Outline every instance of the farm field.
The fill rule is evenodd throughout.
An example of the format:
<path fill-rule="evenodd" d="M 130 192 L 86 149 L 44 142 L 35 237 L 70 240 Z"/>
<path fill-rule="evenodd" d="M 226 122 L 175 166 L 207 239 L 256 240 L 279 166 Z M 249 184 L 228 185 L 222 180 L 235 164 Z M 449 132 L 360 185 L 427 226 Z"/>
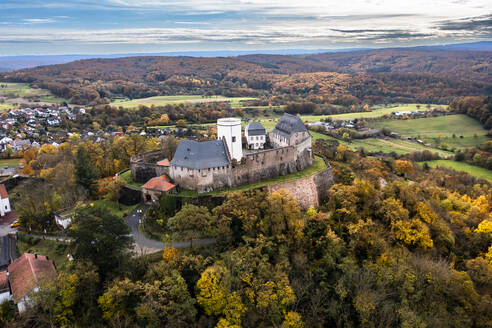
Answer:
<path fill-rule="evenodd" d="M 18 158 L 14 159 L 0 159 L 0 167 L 10 166 L 11 167 L 17 167 L 19 165 L 20 159 L 16 159 Z"/>
<path fill-rule="evenodd" d="M 389 115 L 394 112 L 405 111 L 428 111 L 439 107 L 445 109 L 448 107 L 445 105 L 432 105 L 428 108 L 424 105 L 420 105 L 418 109 L 417 104 L 397 104 L 393 105 L 384 106 L 380 105 L 372 106 L 370 112 L 363 112 L 349 113 L 329 115 L 305 115 L 301 116 L 303 121 L 314 122 L 319 121 L 322 119 L 330 118 L 333 120 L 348 120 L 368 118 L 383 117 L 381 116 Z"/>
<path fill-rule="evenodd" d="M 436 153 L 445 158 L 453 156 L 453 153 L 446 151 L 430 147 L 427 147 L 414 142 L 398 139 L 382 139 L 376 138 L 358 139 L 352 140 L 352 142 L 343 141 L 317 132 L 309 131 L 313 137 L 313 140 L 319 139 L 332 140 L 336 140 L 341 144 L 348 146 L 351 149 L 355 150 L 361 147 L 370 152 L 377 152 L 379 151 L 387 153 L 394 152 L 398 154 L 405 154 L 413 152 L 422 151 L 427 150 Z"/>
<path fill-rule="evenodd" d="M 492 182 L 492 171 L 487 169 L 471 165 L 467 163 L 450 160 L 436 160 L 434 161 L 429 161 L 425 162 L 431 167 L 443 167 L 451 169 L 458 171 L 463 171 L 468 173 L 478 178 L 482 178 Z"/>
<path fill-rule="evenodd" d="M 249 100 L 253 100 L 255 98 L 241 97 L 224 97 L 220 96 L 208 97 L 203 97 L 200 95 L 184 95 L 180 96 L 157 96 L 153 97 L 129 100 L 122 99 L 114 101 L 110 105 L 118 107 L 129 108 L 135 108 L 140 105 L 151 106 L 153 105 L 158 106 L 163 106 L 169 104 L 189 103 L 191 104 L 196 103 L 219 102 L 230 102 L 232 107 L 239 107 L 239 104 L 243 101 Z"/>
<path fill-rule="evenodd" d="M 491 138 L 486 136 L 488 131 L 482 128 L 479 122 L 465 115 L 458 114 L 446 116 L 425 118 L 406 120 L 391 120 L 371 123 L 370 126 L 377 129 L 387 128 L 394 132 L 398 133 L 403 137 L 415 137 L 421 139 L 425 142 L 440 143 L 444 143 L 451 147 L 461 148 L 466 148 L 480 145 Z M 455 136 L 453 139 L 453 133 Z"/>
<path fill-rule="evenodd" d="M 0 96 L 8 98 L 4 101 L 11 104 L 32 103 L 40 102 L 41 104 L 48 103 L 56 103 L 63 102 L 66 100 L 53 95 L 50 91 L 43 89 L 39 89 L 33 88 L 26 83 L 14 83 L 0 82 Z"/>

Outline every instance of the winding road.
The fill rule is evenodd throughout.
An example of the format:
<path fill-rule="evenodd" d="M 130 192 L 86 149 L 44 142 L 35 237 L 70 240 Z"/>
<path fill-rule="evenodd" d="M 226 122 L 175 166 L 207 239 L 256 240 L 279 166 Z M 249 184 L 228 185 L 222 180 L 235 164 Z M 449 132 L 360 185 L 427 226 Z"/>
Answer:
<path fill-rule="evenodd" d="M 152 240 L 146 237 L 138 228 L 144 214 L 149 207 L 148 205 L 143 205 L 138 208 L 125 218 L 125 221 L 131 230 L 131 234 L 134 239 L 135 243 L 135 251 L 139 254 L 148 254 L 160 251 L 164 248 L 164 243 L 159 241 Z M 199 240 L 194 240 L 192 245 L 207 245 L 215 243 L 216 239 L 203 239 Z M 182 248 L 191 246 L 189 241 L 185 241 L 183 242 L 174 242 L 170 245 L 175 248 Z"/>

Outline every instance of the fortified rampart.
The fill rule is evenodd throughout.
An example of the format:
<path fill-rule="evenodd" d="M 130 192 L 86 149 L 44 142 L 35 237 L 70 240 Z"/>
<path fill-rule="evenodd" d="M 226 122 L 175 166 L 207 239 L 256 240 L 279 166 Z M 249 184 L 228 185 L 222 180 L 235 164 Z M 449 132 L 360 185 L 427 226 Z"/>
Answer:
<path fill-rule="evenodd" d="M 328 200 L 329 195 L 328 191 L 334 182 L 333 174 L 330 166 L 329 168 L 313 176 L 280 183 L 268 186 L 268 192 L 271 193 L 283 189 L 294 197 L 298 202 L 302 209 L 306 209 L 311 206 L 318 207 L 321 202 Z"/>
<path fill-rule="evenodd" d="M 131 174 L 133 180 L 140 183 L 145 183 L 150 179 L 154 177 L 159 176 L 163 174 L 169 174 L 169 167 L 163 166 L 156 164 L 159 161 L 165 158 L 164 150 L 157 150 L 140 154 L 139 154 L 131 158 L 130 162 Z"/>
<path fill-rule="evenodd" d="M 298 155 L 297 148 L 293 146 L 279 148 L 259 151 L 245 155 L 245 163 L 238 165 L 232 169 L 233 179 L 233 186 L 248 184 L 297 172 L 306 168 L 311 165 L 313 160 L 310 153 L 307 149 Z"/>

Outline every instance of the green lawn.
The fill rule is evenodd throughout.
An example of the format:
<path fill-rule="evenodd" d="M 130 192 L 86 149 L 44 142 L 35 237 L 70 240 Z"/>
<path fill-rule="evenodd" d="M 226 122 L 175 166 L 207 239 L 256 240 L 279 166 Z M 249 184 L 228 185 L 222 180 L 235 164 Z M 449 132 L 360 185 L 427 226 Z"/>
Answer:
<path fill-rule="evenodd" d="M 52 260 L 53 260 L 56 266 L 60 267 L 68 261 L 67 256 L 69 252 L 69 243 L 62 242 L 44 239 L 40 239 L 32 237 L 28 237 L 19 232 L 18 236 L 17 247 L 18 254 L 21 255 L 24 253 L 35 253 L 40 255 L 47 256 Z"/>
<path fill-rule="evenodd" d="M 459 162 L 450 160 L 436 160 L 434 161 L 430 161 L 426 162 L 429 166 L 434 167 L 443 167 L 452 169 L 458 171 L 463 171 L 468 173 L 478 178 L 482 178 L 488 180 L 486 181 L 492 182 L 492 171 L 487 169 L 471 165 L 463 162 Z"/>
<path fill-rule="evenodd" d="M 134 181 L 133 180 L 131 176 L 131 170 L 129 170 L 120 175 L 120 178 L 124 180 L 127 184 L 128 185 L 138 188 L 142 188 L 140 187 L 144 184 L 143 183 L 139 183 Z"/>
<path fill-rule="evenodd" d="M 10 166 L 11 167 L 17 167 L 19 165 L 20 159 L 16 158 L 14 159 L 0 159 L 0 167 Z"/>
<path fill-rule="evenodd" d="M 180 96 L 159 96 L 144 98 L 130 100 L 126 99 L 120 99 L 113 101 L 110 105 L 119 107 L 130 108 L 136 108 L 140 105 L 151 106 L 153 105 L 158 106 L 163 106 L 168 104 L 191 103 L 219 102 L 230 102 L 232 107 L 238 107 L 242 101 L 251 100 L 256 98 L 242 97 L 227 97 L 219 96 L 207 97 L 203 97 L 200 95 L 182 95 Z"/>
<path fill-rule="evenodd" d="M 381 151 L 387 153 L 394 152 L 398 154 L 405 154 L 419 151 L 428 150 L 434 153 L 438 153 L 440 156 L 446 158 L 454 155 L 453 153 L 418 144 L 419 143 L 398 139 L 381 139 L 377 138 L 357 139 L 352 140 L 352 142 L 343 141 L 317 132 L 309 131 L 313 137 L 313 140 L 319 139 L 332 140 L 336 140 L 340 143 L 349 147 L 350 149 L 355 150 L 362 147 L 369 152 L 376 152 Z"/>
<path fill-rule="evenodd" d="M 480 145 L 491 139 L 485 135 L 489 132 L 481 126 L 479 122 L 465 115 L 451 115 L 445 116 L 406 120 L 390 120 L 371 123 L 370 126 L 377 129 L 388 128 L 392 131 L 398 133 L 403 137 L 416 137 L 426 142 L 430 142 L 434 144 L 443 143 L 451 147 L 455 147 L 461 149 Z M 453 133 L 455 136 L 453 139 Z"/>
<path fill-rule="evenodd" d="M 123 218 L 123 217 L 128 215 L 140 205 L 138 204 L 129 206 L 118 203 L 116 201 L 112 201 L 106 200 L 100 199 L 102 200 L 97 200 L 93 202 L 95 206 L 102 207 L 115 216 Z"/>
<path fill-rule="evenodd" d="M 311 166 L 301 171 L 283 176 L 261 181 L 254 183 L 240 186 L 223 190 L 219 190 L 201 194 L 200 195 L 222 195 L 232 192 L 249 190 L 270 185 L 302 178 L 312 176 L 326 169 L 327 167 L 324 161 L 319 156 L 315 156 L 313 163 Z M 196 196 L 200 194 L 195 191 L 189 190 L 181 190 L 178 195 L 183 196 Z"/>

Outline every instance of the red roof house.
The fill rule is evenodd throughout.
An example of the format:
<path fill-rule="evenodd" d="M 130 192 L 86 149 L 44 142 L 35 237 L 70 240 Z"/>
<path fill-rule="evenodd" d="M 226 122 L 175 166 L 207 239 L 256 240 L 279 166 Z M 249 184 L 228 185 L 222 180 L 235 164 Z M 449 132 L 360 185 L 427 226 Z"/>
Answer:
<path fill-rule="evenodd" d="M 168 159 L 167 158 L 165 159 L 158 162 L 157 161 L 157 165 L 168 167 L 170 166 L 170 163 Z"/>
<path fill-rule="evenodd" d="M 57 275 L 54 263 L 45 256 L 28 253 L 24 253 L 23 255 L 8 266 L 10 285 L 14 302 L 14 303 L 19 305 L 19 311 L 22 311 L 21 306 L 17 303 L 22 303 L 28 299 L 28 294 L 38 287 L 41 283 L 51 279 L 54 279 Z"/>
<path fill-rule="evenodd" d="M 164 175 L 160 175 L 162 176 L 155 177 L 146 182 L 142 187 L 142 191 L 144 196 L 145 201 L 150 201 L 152 200 L 157 201 L 160 194 L 165 193 L 174 193 L 176 190 L 176 185 L 170 182 L 169 176 Z"/>

